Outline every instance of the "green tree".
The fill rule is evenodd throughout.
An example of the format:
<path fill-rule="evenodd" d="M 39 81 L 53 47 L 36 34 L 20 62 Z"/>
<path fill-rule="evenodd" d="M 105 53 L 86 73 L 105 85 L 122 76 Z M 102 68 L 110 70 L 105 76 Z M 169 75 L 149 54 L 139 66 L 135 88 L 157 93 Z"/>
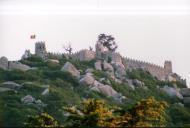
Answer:
<path fill-rule="evenodd" d="M 66 127 L 90 127 L 88 128 L 95 127 L 110 127 L 111 125 L 111 121 L 113 117 L 111 109 L 108 108 L 102 100 L 89 99 L 83 102 L 81 107 L 75 107 L 64 108 L 65 111 L 69 113 L 69 115 L 66 122 L 70 122 L 68 123 L 67 123 Z"/>
<path fill-rule="evenodd" d="M 58 123 L 53 117 L 46 113 L 42 113 L 42 114 L 34 116 L 29 116 L 27 123 L 25 123 L 25 126 L 28 127 L 59 127 Z"/>

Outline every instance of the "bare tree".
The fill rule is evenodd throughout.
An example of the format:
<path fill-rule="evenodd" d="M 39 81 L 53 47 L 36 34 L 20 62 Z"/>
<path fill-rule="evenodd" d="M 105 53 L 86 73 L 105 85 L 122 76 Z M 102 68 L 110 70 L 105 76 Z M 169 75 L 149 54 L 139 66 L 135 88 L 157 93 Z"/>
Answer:
<path fill-rule="evenodd" d="M 73 49 L 70 43 L 67 45 L 65 45 L 63 46 L 64 50 L 70 54 L 72 54 Z"/>
<path fill-rule="evenodd" d="M 106 47 L 111 51 L 115 51 L 118 47 L 115 41 L 115 38 L 111 36 L 113 35 L 100 34 L 98 37 L 98 41 Z"/>

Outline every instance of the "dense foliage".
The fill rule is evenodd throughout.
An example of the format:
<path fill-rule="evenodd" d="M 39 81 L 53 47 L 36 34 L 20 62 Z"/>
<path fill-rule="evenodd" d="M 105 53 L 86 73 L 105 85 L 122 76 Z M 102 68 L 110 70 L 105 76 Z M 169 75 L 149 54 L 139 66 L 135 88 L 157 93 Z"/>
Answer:
<path fill-rule="evenodd" d="M 58 123 L 53 117 L 46 113 L 42 113 L 39 115 L 34 116 L 30 116 L 29 115 L 28 120 L 25 124 L 26 127 L 33 127 L 31 128 L 36 127 L 59 127 Z"/>
<path fill-rule="evenodd" d="M 164 115 L 165 113 L 165 109 L 167 105 L 166 102 L 163 102 L 157 101 L 153 98 L 149 98 L 145 100 L 142 100 L 134 105 L 131 109 L 127 111 L 122 109 L 122 108 L 113 107 L 111 108 L 102 100 L 89 99 L 82 102 L 83 103 L 79 106 L 65 107 L 64 109 L 67 113 L 64 114 L 68 116 L 63 127 L 72 127 L 85 128 L 89 128 L 94 127 L 92 128 L 101 127 L 162 127 L 166 124 Z M 33 117 L 30 117 L 26 126 L 36 126 L 45 127 L 49 126 L 52 127 L 58 126 L 58 125 L 57 121 L 49 115 L 42 113 L 41 115 Z"/>
<path fill-rule="evenodd" d="M 112 98 L 91 90 L 87 86 L 79 84 L 77 79 L 71 76 L 69 73 L 60 71 L 61 67 L 68 61 L 64 56 L 61 58 L 56 58 L 61 63 L 52 63 L 35 56 L 33 56 L 27 59 L 21 60 L 21 62 L 35 68 L 25 72 L 17 70 L 11 71 L 7 71 L 0 69 L 0 82 L 13 81 L 23 86 L 23 87 L 17 90 L 2 92 L 0 90 L 0 127 L 23 127 L 28 120 L 28 116 L 33 117 L 34 121 L 44 116 L 39 114 L 46 112 L 54 118 L 60 125 L 65 124 L 67 117 L 64 113 L 63 107 L 70 106 L 80 106 L 79 108 L 84 110 L 90 108 L 90 112 L 92 109 L 94 113 L 84 112 L 86 116 L 78 118 L 79 121 L 69 125 L 79 124 L 81 120 L 85 121 L 89 119 L 96 126 L 119 126 L 137 126 L 137 124 L 145 123 L 145 126 L 164 126 L 162 125 L 171 126 L 189 126 L 190 118 L 190 110 L 188 107 L 179 105 L 177 103 L 181 102 L 180 99 L 170 97 L 157 89 L 157 86 L 165 86 L 163 85 L 173 86 L 173 83 L 169 82 L 162 82 L 153 77 L 147 72 L 140 70 L 135 70 L 131 72 L 127 72 L 127 78 L 142 80 L 149 89 L 136 88 L 134 91 L 130 89 L 127 83 L 117 83 L 111 80 L 104 72 L 95 70 L 93 73 L 95 78 L 99 79 L 103 77 L 112 84 L 109 84 L 117 91 L 127 98 L 126 100 L 121 103 L 116 101 Z M 70 62 L 76 66 L 83 75 L 87 68 L 94 68 L 94 60 L 87 62 L 82 62 L 69 59 Z M 27 95 L 32 95 L 35 99 L 39 99 L 46 105 L 43 107 L 35 105 L 37 104 L 27 105 L 22 103 L 20 99 Z M 49 86 L 49 94 L 44 96 L 40 94 L 44 91 L 44 86 Z M 87 101 L 81 105 L 81 104 L 84 99 L 99 99 L 94 101 Z M 146 118 L 149 116 L 144 116 L 140 113 L 159 118 L 159 122 L 156 118 Z M 169 105 L 164 113 L 165 104 L 159 101 L 164 101 Z M 92 106 L 88 105 L 89 103 L 93 103 L 98 108 L 91 108 Z M 111 124 L 103 124 L 106 120 L 111 120 Z M 180 83 L 174 83 L 179 87 L 185 87 Z M 164 116 L 156 116 L 159 113 Z M 97 116 L 102 117 L 96 120 Z M 154 99 L 149 99 L 149 97 L 154 97 Z M 102 111 L 106 112 L 102 115 L 101 115 Z M 130 119 L 135 119 L 131 123 Z M 148 112 L 150 108 L 152 112 Z M 144 101 L 141 99 L 148 99 Z M 39 124 L 44 122 L 38 122 Z M 98 100 L 103 100 L 103 102 Z M 88 121 L 84 123 L 89 123 Z"/>

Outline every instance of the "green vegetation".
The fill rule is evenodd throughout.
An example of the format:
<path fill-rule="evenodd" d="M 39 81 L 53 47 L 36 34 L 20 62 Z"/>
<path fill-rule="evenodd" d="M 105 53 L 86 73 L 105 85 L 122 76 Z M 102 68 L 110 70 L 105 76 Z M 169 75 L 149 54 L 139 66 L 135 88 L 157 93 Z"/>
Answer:
<path fill-rule="evenodd" d="M 125 110 L 121 108 L 117 107 L 111 107 L 106 104 L 103 100 L 90 99 L 83 101 L 81 105 L 80 106 L 64 107 L 66 117 L 67 117 L 63 126 L 61 127 L 72 127 L 85 128 L 89 128 L 94 127 L 92 128 L 105 127 L 161 127 L 165 126 L 166 122 L 165 117 L 165 110 L 167 106 L 166 102 L 158 101 L 157 101 L 152 97 L 145 100 L 141 100 L 141 101 L 136 103 L 130 110 Z M 41 115 L 33 117 L 29 117 L 29 119 L 26 126 L 50 127 L 54 127 L 59 125 L 58 124 L 56 120 L 52 117 L 47 114 L 42 113 Z"/>
<path fill-rule="evenodd" d="M 21 62 L 30 66 L 36 68 L 25 72 L 17 70 L 11 71 L 7 71 L 0 69 L 0 82 L 13 81 L 24 86 L 21 89 L 12 91 L 0 92 L 0 127 L 21 127 L 25 126 L 25 123 L 33 124 L 37 120 L 46 119 L 50 119 L 52 126 L 57 126 L 55 120 L 61 125 L 66 123 L 67 117 L 64 113 L 63 107 L 74 106 L 80 106 L 84 99 L 97 99 L 105 101 L 100 107 L 108 112 L 115 107 L 122 108 L 122 111 L 118 112 L 113 112 L 111 117 L 108 115 L 104 115 L 110 118 L 117 117 L 114 122 L 112 122 L 111 126 L 118 124 L 118 120 L 130 120 L 130 116 L 139 116 L 139 107 L 133 107 L 138 105 L 142 106 L 147 105 L 145 101 L 142 101 L 142 99 L 147 99 L 150 97 L 154 97 L 153 103 L 159 103 L 154 108 L 156 112 L 161 106 L 162 105 L 160 101 L 165 101 L 168 105 L 166 113 L 162 113 L 166 122 L 160 122 L 157 124 L 151 122 L 155 122 L 153 118 L 153 120 L 145 119 L 152 124 L 147 126 L 162 126 L 162 123 L 167 126 L 178 126 L 180 127 L 189 126 L 190 118 L 190 110 L 187 106 L 183 106 L 185 107 L 175 104 L 181 101 L 178 99 L 169 97 L 164 93 L 158 90 L 156 86 L 165 86 L 163 85 L 173 86 L 173 83 L 169 82 L 162 82 L 153 77 L 147 72 L 140 70 L 136 70 L 131 72 L 127 72 L 127 77 L 133 79 L 137 79 L 144 82 L 148 89 L 136 88 L 135 90 L 131 90 L 126 82 L 120 84 L 115 82 L 108 77 L 105 72 L 95 70 L 93 73 L 96 79 L 105 78 L 111 82 L 111 86 L 117 91 L 121 93 L 127 98 L 123 103 L 118 102 L 112 98 L 106 96 L 100 93 L 93 91 L 89 90 L 88 86 L 83 85 L 79 85 L 78 80 L 73 77 L 69 73 L 60 71 L 61 67 L 68 61 L 64 56 L 61 58 L 51 58 L 54 59 L 58 59 L 60 63 L 56 63 L 46 62 L 40 58 L 35 56 L 29 58 L 21 61 Z M 87 62 L 82 62 L 69 59 L 69 61 L 79 69 L 81 70 L 81 74 L 83 74 L 87 68 L 93 68 L 95 60 Z M 21 98 L 27 95 L 31 95 L 36 99 L 40 99 L 45 105 L 44 107 L 40 107 L 36 104 L 28 105 L 22 103 Z M 40 95 L 45 90 L 44 86 L 49 86 L 49 95 Z M 138 121 L 137 119 L 136 122 L 141 122 L 148 123 L 143 120 L 146 117 L 138 117 Z M 44 126 L 47 124 L 43 122 L 38 122 L 33 126 Z M 96 120 L 96 114 L 94 115 L 90 115 L 89 121 Z M 175 84 L 179 87 L 184 87 L 183 83 L 176 82 Z M 108 126 L 95 122 L 91 123 L 96 123 L 95 126 Z M 28 121 L 28 116 L 32 117 L 32 121 Z M 45 112 L 50 115 L 40 115 Z M 125 125 L 120 122 L 120 125 L 125 126 Z M 136 126 L 135 123 L 131 126 Z M 86 116 L 85 119 L 89 119 Z M 80 123 L 79 121 L 74 123 Z M 137 105 L 137 101 L 139 104 Z"/>
<path fill-rule="evenodd" d="M 33 127 L 31 128 L 36 127 L 59 127 L 58 123 L 53 117 L 46 113 L 42 113 L 42 114 L 34 116 L 29 116 L 27 123 L 24 125 L 27 127 Z"/>

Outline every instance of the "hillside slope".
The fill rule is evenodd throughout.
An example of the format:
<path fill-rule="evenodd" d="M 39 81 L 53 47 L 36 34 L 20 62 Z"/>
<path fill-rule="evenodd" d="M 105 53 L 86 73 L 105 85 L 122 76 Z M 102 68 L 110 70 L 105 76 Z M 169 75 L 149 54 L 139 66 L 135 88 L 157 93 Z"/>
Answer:
<path fill-rule="evenodd" d="M 128 108 L 138 101 L 152 96 L 159 100 L 166 101 L 169 105 L 167 112 L 167 126 L 187 126 L 190 121 L 190 110 L 187 104 L 183 105 L 184 101 L 176 95 L 171 96 L 161 89 L 167 85 L 168 87 L 181 89 L 187 86 L 179 82 L 166 82 L 160 81 L 155 78 L 149 73 L 142 70 L 135 70 L 126 72 L 126 79 L 139 81 L 133 85 L 128 84 L 131 82 L 117 82 L 108 76 L 106 72 L 94 69 L 95 60 L 87 61 L 80 61 L 74 60 L 70 58 L 66 59 L 63 55 L 60 59 L 54 58 L 50 59 L 57 59 L 60 63 L 45 61 L 41 58 L 34 55 L 26 59 L 21 60 L 20 62 L 27 65 L 36 68 L 27 71 L 15 70 L 9 71 L 0 69 L 0 81 L 1 85 L 0 92 L 0 127 L 22 127 L 27 120 L 28 115 L 36 115 L 42 112 L 46 112 L 51 115 L 61 123 L 64 124 L 65 117 L 62 108 L 65 106 L 79 105 L 84 99 L 92 98 L 105 100 L 105 102 L 111 106 L 114 105 L 119 106 L 124 108 Z M 72 74 L 65 71 L 61 71 L 61 69 L 66 62 L 69 62 L 75 66 L 80 72 L 81 76 L 85 74 L 86 70 L 93 69 L 91 72 L 96 80 L 101 81 L 101 82 L 110 86 L 116 91 L 121 94 L 123 98 L 122 100 L 114 97 L 115 96 L 109 96 L 97 91 L 93 90 L 83 83 L 81 84 L 77 77 L 72 76 Z M 29 104 L 23 102 L 22 98 L 29 95 L 35 99 Z M 2 83 L 9 81 L 17 83 L 21 87 L 9 86 Z M 45 90 L 49 90 L 45 92 Z M 140 80 L 141 84 L 139 82 Z"/>

